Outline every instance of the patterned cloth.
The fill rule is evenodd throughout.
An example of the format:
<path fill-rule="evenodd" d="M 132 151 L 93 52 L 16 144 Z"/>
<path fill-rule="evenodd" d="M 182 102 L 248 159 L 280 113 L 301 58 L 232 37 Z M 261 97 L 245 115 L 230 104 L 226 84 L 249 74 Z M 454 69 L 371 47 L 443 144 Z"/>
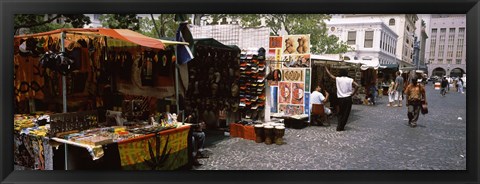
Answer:
<path fill-rule="evenodd" d="M 172 170 L 180 168 L 188 163 L 188 134 L 191 126 L 184 126 L 178 128 L 164 131 L 157 134 L 152 134 L 137 138 L 124 141 L 118 143 L 118 148 L 120 155 L 121 166 L 123 170 Z"/>
<path fill-rule="evenodd" d="M 53 170 L 53 155 L 52 146 L 48 142 L 48 138 L 44 137 L 38 137 L 30 135 L 20 135 L 16 134 L 14 137 L 14 163 L 21 166 L 37 170 Z"/>

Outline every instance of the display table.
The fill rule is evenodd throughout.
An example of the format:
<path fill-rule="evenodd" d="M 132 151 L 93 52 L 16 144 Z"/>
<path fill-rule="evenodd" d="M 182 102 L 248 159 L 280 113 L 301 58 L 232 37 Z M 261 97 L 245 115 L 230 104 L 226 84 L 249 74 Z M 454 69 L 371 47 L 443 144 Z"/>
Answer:
<path fill-rule="evenodd" d="M 284 119 L 284 123 L 286 128 L 302 129 L 303 128 L 308 124 L 308 115 L 304 114 L 305 115 L 295 115 L 291 116 L 285 115 L 273 114 L 271 117 L 282 119 Z"/>
<path fill-rule="evenodd" d="M 255 140 L 256 138 L 255 132 L 254 130 L 254 126 L 248 125 L 244 125 L 237 123 L 230 123 L 230 136 L 233 137 L 238 137 L 250 140 Z"/>
<path fill-rule="evenodd" d="M 173 129 L 164 130 L 158 133 L 153 133 L 130 139 L 98 146 L 83 144 L 60 138 L 53 138 L 49 140 L 47 137 L 40 138 L 28 135 L 15 135 L 15 153 L 20 155 L 15 157 L 15 164 L 37 170 L 140 170 L 174 170 L 183 168 L 187 169 L 191 166 L 192 160 L 192 156 L 191 141 L 191 136 L 190 125 L 183 125 Z M 55 145 L 52 150 L 52 143 Z M 44 145 L 40 147 L 37 145 Z"/>

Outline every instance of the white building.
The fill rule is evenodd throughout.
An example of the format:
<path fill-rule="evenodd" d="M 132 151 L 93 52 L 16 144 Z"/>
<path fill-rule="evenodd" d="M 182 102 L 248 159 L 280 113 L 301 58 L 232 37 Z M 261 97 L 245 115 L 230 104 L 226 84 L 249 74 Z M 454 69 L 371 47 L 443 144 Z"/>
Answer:
<path fill-rule="evenodd" d="M 397 60 L 395 56 L 398 36 L 394 31 L 381 21 L 370 20 L 368 21 L 354 21 L 347 19 L 332 19 L 331 21 L 327 21 L 328 34 L 337 36 L 342 41 L 346 42 L 354 50 L 344 54 L 344 60 L 379 60 L 380 65 L 389 66 L 397 66 Z"/>
<path fill-rule="evenodd" d="M 332 16 L 332 20 L 339 19 L 348 20 L 354 22 L 380 21 L 387 25 L 391 29 L 398 35 L 395 54 L 398 62 L 400 66 L 400 68 L 404 67 L 413 66 L 413 49 L 414 33 L 416 29 L 415 24 L 419 17 L 415 14 L 336 14 Z"/>
<path fill-rule="evenodd" d="M 429 23 L 431 27 L 427 30 L 430 38 L 426 46 L 426 57 L 428 60 L 428 66 L 429 74 L 435 76 L 442 76 L 446 75 L 455 76 L 460 76 L 466 72 L 466 14 L 432 14 Z"/>
<path fill-rule="evenodd" d="M 427 66 L 428 61 L 425 56 L 426 50 L 426 45 L 428 37 L 427 31 L 429 27 L 430 17 L 431 19 L 430 14 L 419 14 L 418 17 L 419 17 L 419 21 L 417 21 L 416 26 L 417 28 L 415 32 L 415 35 L 420 43 L 419 61 L 419 65 L 418 65 L 420 70 L 423 70 L 428 73 Z"/>
<path fill-rule="evenodd" d="M 85 25 L 84 28 L 98 28 L 103 27 L 101 23 L 100 19 L 99 19 L 102 14 L 85 14 L 85 16 L 88 16 L 90 18 L 91 24 Z"/>

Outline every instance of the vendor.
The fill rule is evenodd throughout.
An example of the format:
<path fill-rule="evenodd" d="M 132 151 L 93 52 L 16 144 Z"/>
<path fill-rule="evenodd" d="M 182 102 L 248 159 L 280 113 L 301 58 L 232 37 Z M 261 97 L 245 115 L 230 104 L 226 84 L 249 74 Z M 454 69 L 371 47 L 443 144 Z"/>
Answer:
<path fill-rule="evenodd" d="M 202 153 L 204 148 L 205 138 L 206 137 L 204 132 L 202 131 L 204 130 L 206 126 L 204 121 L 199 119 L 199 118 L 192 113 L 186 113 L 187 115 L 185 119 L 185 123 L 187 123 L 191 124 L 192 130 L 192 138 L 193 148 L 194 166 L 198 166 L 203 165 L 198 162 L 198 159 L 203 158 L 210 158 Z M 182 116 L 183 115 L 179 115 L 177 119 L 181 118 Z"/>

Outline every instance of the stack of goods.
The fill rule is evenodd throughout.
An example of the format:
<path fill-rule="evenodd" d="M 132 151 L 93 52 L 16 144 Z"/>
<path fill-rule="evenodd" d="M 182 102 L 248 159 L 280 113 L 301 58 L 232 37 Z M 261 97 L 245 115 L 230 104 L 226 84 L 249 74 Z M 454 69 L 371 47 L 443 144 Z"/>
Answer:
<path fill-rule="evenodd" d="M 16 114 L 14 118 L 14 129 L 17 131 L 21 131 L 22 129 L 34 127 L 35 125 L 35 123 L 34 122 L 36 117 L 34 116 L 30 116 L 26 115 Z"/>
<path fill-rule="evenodd" d="M 50 116 L 51 120 L 50 125 L 50 136 L 60 136 L 66 134 L 79 132 L 80 131 L 98 127 L 97 116 L 98 111 L 83 111 L 85 112 L 65 113 L 59 114 L 55 114 Z"/>
<path fill-rule="evenodd" d="M 241 73 L 239 82 L 240 90 L 240 107 L 242 114 L 242 118 L 257 120 L 263 118 L 264 114 L 263 114 L 265 106 L 265 49 L 261 48 L 259 50 L 255 50 L 243 51 L 240 56 L 241 61 L 240 64 L 240 69 Z"/>
<path fill-rule="evenodd" d="M 193 60 L 188 63 L 189 84 L 188 89 L 185 95 L 185 108 L 186 114 L 201 118 L 209 125 L 213 122 L 217 122 L 219 112 L 238 112 L 238 95 L 239 90 L 238 83 L 238 79 L 240 75 L 239 68 L 239 51 L 235 50 L 228 50 L 206 46 L 196 45 L 195 48 L 195 56 Z"/>

